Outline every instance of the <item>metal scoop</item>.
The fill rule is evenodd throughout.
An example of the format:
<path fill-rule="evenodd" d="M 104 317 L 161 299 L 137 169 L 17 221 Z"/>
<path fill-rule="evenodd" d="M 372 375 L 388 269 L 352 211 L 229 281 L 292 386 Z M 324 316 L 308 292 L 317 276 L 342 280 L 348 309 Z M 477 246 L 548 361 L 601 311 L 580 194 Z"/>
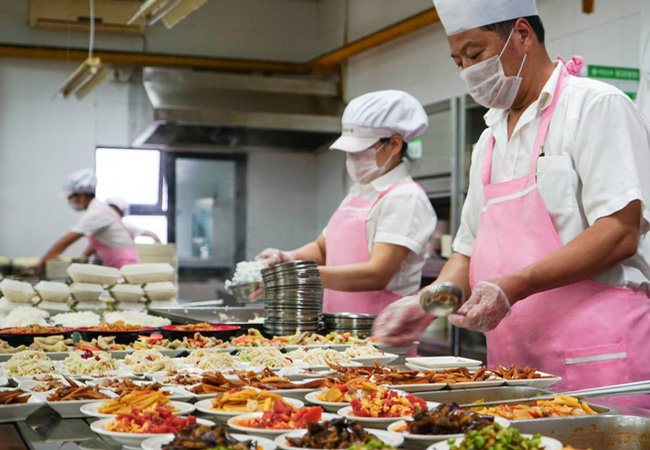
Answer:
<path fill-rule="evenodd" d="M 456 312 L 460 307 L 464 299 L 464 291 L 458 286 L 449 282 L 443 282 L 434 284 L 421 295 L 420 299 L 420 303 L 424 310 L 428 313 L 437 317 L 446 317 Z"/>

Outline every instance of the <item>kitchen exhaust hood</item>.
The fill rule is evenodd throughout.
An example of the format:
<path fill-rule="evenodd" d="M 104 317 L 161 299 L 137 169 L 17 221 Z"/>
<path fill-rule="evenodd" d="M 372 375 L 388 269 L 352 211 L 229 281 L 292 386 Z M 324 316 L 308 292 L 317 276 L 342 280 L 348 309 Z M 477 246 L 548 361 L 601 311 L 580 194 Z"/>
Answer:
<path fill-rule="evenodd" d="M 181 69 L 151 68 L 143 68 L 144 93 L 149 101 L 131 98 L 133 147 L 162 149 L 208 148 L 252 150 L 257 149 L 277 149 L 299 151 L 314 151 L 324 148 L 340 135 L 341 117 L 345 106 L 340 97 L 337 80 L 309 76 L 291 77 L 239 75 Z"/>

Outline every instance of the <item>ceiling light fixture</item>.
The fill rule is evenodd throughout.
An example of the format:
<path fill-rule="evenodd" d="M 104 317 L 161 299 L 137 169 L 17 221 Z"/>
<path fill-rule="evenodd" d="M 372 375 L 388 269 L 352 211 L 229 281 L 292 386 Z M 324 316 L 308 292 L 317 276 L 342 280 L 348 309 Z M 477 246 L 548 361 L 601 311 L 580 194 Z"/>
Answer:
<path fill-rule="evenodd" d="M 209 0 L 147 0 L 127 24 L 130 25 L 142 17 L 145 17 L 149 25 L 153 25 L 159 21 L 162 21 L 166 28 L 170 29 L 184 19 L 191 13 L 205 4 Z"/>
<path fill-rule="evenodd" d="M 90 33 L 89 54 L 87 59 L 73 72 L 59 89 L 64 98 L 68 98 L 73 93 L 78 100 L 83 99 L 87 94 L 104 80 L 108 76 L 108 72 L 105 66 L 103 66 L 99 57 L 93 57 L 93 52 L 95 32 L 94 0 L 90 0 Z"/>

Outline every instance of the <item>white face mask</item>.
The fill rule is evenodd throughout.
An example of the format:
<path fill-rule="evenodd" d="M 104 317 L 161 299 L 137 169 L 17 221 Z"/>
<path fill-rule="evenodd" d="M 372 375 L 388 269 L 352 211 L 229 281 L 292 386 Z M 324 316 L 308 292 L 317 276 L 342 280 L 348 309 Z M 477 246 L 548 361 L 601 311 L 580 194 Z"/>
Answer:
<path fill-rule="evenodd" d="M 349 176 L 356 182 L 362 184 L 367 184 L 384 174 L 392 158 L 389 158 L 380 168 L 377 164 L 376 159 L 376 154 L 384 148 L 389 142 L 385 142 L 380 148 L 376 150 L 372 148 L 356 153 L 346 153 L 346 166 Z"/>
<path fill-rule="evenodd" d="M 509 109 L 513 104 L 522 83 L 521 73 L 523 69 L 527 56 L 525 55 L 517 76 L 506 76 L 502 65 L 501 58 L 513 35 L 515 29 L 513 29 L 502 51 L 498 56 L 494 56 L 464 70 L 460 73 L 460 77 L 467 83 L 469 93 L 476 102 L 487 108 L 504 109 Z"/>

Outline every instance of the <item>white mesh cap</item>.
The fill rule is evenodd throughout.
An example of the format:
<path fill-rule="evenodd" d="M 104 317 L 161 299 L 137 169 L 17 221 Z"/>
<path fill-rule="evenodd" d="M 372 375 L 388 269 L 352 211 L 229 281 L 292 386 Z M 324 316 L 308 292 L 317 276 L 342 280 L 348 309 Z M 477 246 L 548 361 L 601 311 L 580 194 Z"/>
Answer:
<path fill-rule="evenodd" d="M 92 169 L 86 168 L 74 172 L 63 179 L 62 187 L 63 189 L 62 196 L 68 196 L 72 194 L 80 194 L 85 193 L 90 194 L 94 194 L 96 189 L 97 181 L 96 175 Z"/>
<path fill-rule="evenodd" d="M 428 117 L 423 107 L 419 101 L 406 92 L 394 90 L 388 90 L 369 93 L 353 99 L 348 105 L 343 115 L 342 122 L 343 127 L 342 135 L 329 149 L 356 153 L 367 149 L 383 138 L 389 138 L 396 134 L 400 134 L 405 142 L 409 142 L 421 136 L 428 129 Z"/>
<path fill-rule="evenodd" d="M 452 35 L 469 30 L 497 23 L 525 17 L 538 15 L 536 0 L 432 0 L 447 34 Z"/>

